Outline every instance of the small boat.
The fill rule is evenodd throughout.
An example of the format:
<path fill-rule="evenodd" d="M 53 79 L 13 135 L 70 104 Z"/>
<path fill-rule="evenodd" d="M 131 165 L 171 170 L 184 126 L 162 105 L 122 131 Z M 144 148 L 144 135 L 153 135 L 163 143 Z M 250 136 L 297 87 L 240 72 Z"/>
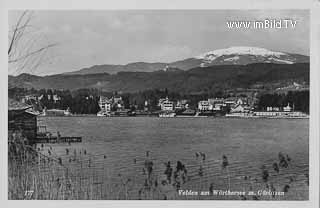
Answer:
<path fill-rule="evenodd" d="M 200 112 L 196 112 L 195 116 L 193 117 L 207 117 L 209 116 L 200 115 Z"/>
<path fill-rule="evenodd" d="M 100 117 L 106 117 L 110 116 L 110 113 L 103 111 L 101 111 L 97 113 L 97 116 Z"/>
<path fill-rule="evenodd" d="M 160 114 L 159 112 L 159 117 L 175 117 L 176 115 L 176 113 L 174 112 L 161 112 Z"/>
<path fill-rule="evenodd" d="M 191 109 L 187 109 L 185 110 L 181 112 L 182 111 L 176 113 L 178 114 L 175 116 L 180 117 L 194 117 L 196 115 L 196 111 Z"/>

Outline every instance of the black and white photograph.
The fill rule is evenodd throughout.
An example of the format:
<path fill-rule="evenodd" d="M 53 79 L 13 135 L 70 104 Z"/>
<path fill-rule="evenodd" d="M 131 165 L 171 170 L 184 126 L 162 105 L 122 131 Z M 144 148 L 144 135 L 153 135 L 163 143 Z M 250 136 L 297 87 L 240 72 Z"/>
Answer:
<path fill-rule="evenodd" d="M 301 9 L 228 10 L 24 10 L 8 9 L 8 139 L 8 170 L 7 185 L 8 200 L 158 200 L 309 201 L 309 167 L 310 67 L 310 11 Z"/>

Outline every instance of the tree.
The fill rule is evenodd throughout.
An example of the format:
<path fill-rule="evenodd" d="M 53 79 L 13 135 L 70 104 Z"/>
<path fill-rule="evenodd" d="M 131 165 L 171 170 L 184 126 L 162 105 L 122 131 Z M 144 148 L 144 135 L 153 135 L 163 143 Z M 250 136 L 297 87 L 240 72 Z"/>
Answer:
<path fill-rule="evenodd" d="M 51 48 L 57 45 L 56 43 L 48 43 L 43 45 L 39 45 L 45 38 L 43 34 L 39 32 L 36 28 L 31 25 L 31 21 L 33 17 L 33 12 L 27 11 L 23 11 L 21 15 L 18 18 L 16 22 L 13 26 L 13 28 L 9 29 L 8 46 L 8 59 L 9 69 L 12 73 L 17 74 L 21 73 L 25 69 L 32 71 L 34 70 L 42 63 L 49 48 Z"/>

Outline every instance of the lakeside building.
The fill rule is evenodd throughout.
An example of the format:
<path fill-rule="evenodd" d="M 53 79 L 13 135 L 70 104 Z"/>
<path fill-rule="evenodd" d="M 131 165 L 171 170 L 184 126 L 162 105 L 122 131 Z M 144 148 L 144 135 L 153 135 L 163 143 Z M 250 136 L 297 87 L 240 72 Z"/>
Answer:
<path fill-rule="evenodd" d="M 158 107 L 161 107 L 162 103 L 168 98 L 160 98 L 158 102 Z"/>
<path fill-rule="evenodd" d="M 9 99 L 8 106 L 8 132 L 9 140 L 14 139 L 13 135 L 17 133 L 21 133 L 21 135 L 27 139 L 32 139 L 36 138 L 37 132 L 37 114 L 36 114 L 31 111 L 27 111 L 33 107 L 23 104 L 25 103 L 21 103 L 12 99 Z M 15 141 L 10 141 L 13 142 Z"/>
<path fill-rule="evenodd" d="M 198 104 L 198 110 L 201 111 L 208 111 L 213 109 L 213 107 L 208 100 L 201 100 L 203 101 L 199 101 Z"/>
<path fill-rule="evenodd" d="M 59 101 L 61 101 L 61 97 L 56 94 L 54 94 L 52 98 L 54 102 L 55 103 Z"/>
<path fill-rule="evenodd" d="M 230 107 L 230 109 L 232 109 L 237 107 L 240 105 L 246 106 L 247 105 L 247 101 L 241 98 L 234 97 L 230 97 L 225 99 L 223 98 L 210 98 L 207 100 L 203 100 L 198 102 L 198 110 L 201 111 L 220 111 L 225 107 Z"/>
<path fill-rule="evenodd" d="M 114 109 L 119 110 L 124 110 L 124 104 L 121 96 L 116 97 L 116 96 L 109 98 L 104 96 L 100 96 L 98 104 L 101 110 L 102 111 L 107 112 L 111 112 L 113 108 Z"/>
<path fill-rule="evenodd" d="M 145 100 L 144 105 L 144 110 L 145 112 L 149 111 L 149 101 L 147 100 Z M 137 109 L 137 107 L 134 108 Z"/>
<path fill-rule="evenodd" d="M 301 112 L 295 111 L 294 112 L 294 108 L 290 106 L 289 102 L 288 105 L 281 108 L 279 107 L 272 107 L 270 106 L 266 108 L 266 111 L 256 111 L 255 110 L 254 115 L 259 116 L 304 116 L 305 114 Z M 294 107 L 294 104 L 293 105 Z"/>
<path fill-rule="evenodd" d="M 178 100 L 176 105 L 175 108 L 175 109 L 180 110 L 188 109 L 189 107 L 188 100 L 184 99 L 182 100 Z"/>
<path fill-rule="evenodd" d="M 126 114 L 123 112 L 127 112 L 124 108 L 124 103 L 121 96 L 114 96 L 110 98 L 104 96 L 100 96 L 98 103 L 100 110 L 97 114 L 99 116 L 107 116 L 111 115 L 112 112 L 117 112 L 117 114 L 121 115 Z"/>
<path fill-rule="evenodd" d="M 270 107 L 270 106 L 266 108 L 266 111 L 270 111 L 268 112 L 273 111 L 280 111 L 280 107 Z"/>
<path fill-rule="evenodd" d="M 36 102 L 41 101 L 44 97 L 44 96 L 42 93 L 40 96 L 31 94 L 32 95 L 26 95 L 20 98 L 20 102 L 23 103 Z M 61 97 L 59 95 L 55 94 L 49 95 L 51 94 L 47 95 L 47 100 L 51 100 L 55 103 L 59 101 L 61 101 Z"/>
<path fill-rule="evenodd" d="M 288 102 L 288 105 L 284 107 L 283 106 L 283 111 L 286 112 L 291 112 L 294 107 L 292 108 L 290 106 Z M 292 105 L 294 106 L 294 104 Z"/>
<path fill-rule="evenodd" d="M 225 99 L 224 102 L 227 106 L 231 108 L 235 106 L 237 104 L 238 98 L 236 97 L 229 97 Z"/>
<path fill-rule="evenodd" d="M 211 106 L 212 104 L 212 110 L 215 111 L 220 111 L 224 108 L 222 107 L 226 107 L 226 105 L 223 98 L 209 98 L 208 101 Z"/>
<path fill-rule="evenodd" d="M 33 100 L 36 101 L 38 100 L 38 97 L 35 95 L 26 95 L 22 97 L 21 96 L 20 102 L 22 103 L 26 103 Z"/>
<path fill-rule="evenodd" d="M 238 104 L 237 106 L 231 109 L 229 114 L 225 115 L 228 117 L 262 117 L 275 118 L 279 117 L 288 118 L 300 118 L 298 117 L 304 118 L 309 116 L 305 113 L 299 111 L 295 111 L 292 109 L 295 109 L 288 104 L 287 106 L 283 107 L 272 107 L 270 106 L 266 108 L 266 110 L 258 110 L 253 111 L 249 106 L 250 105 L 244 105 Z"/>
<path fill-rule="evenodd" d="M 235 107 L 235 106 L 240 104 L 241 105 L 247 105 L 249 104 L 248 99 L 249 98 L 243 98 L 239 97 L 241 98 L 235 97 L 229 97 L 225 99 L 224 103 L 228 106 L 232 108 Z"/>
<path fill-rule="evenodd" d="M 290 106 L 289 102 L 288 105 L 281 108 L 282 107 L 272 107 L 270 106 L 266 107 L 266 111 L 269 112 L 278 112 L 282 111 L 285 112 L 289 112 L 294 111 L 294 108 Z"/>
<path fill-rule="evenodd" d="M 112 100 L 106 97 L 102 96 L 101 95 L 98 103 L 98 104 L 101 110 L 102 111 L 107 112 L 111 112 L 111 110 Z"/>
<path fill-rule="evenodd" d="M 237 105 L 233 107 L 230 111 L 231 115 L 233 113 L 248 113 L 252 110 L 251 109 L 249 106 L 241 104 L 237 104 Z"/>
<path fill-rule="evenodd" d="M 174 102 L 169 100 L 167 96 L 165 100 L 160 99 L 159 101 L 160 105 L 162 111 L 173 111 L 174 109 Z M 160 104 L 160 100 L 162 101 Z"/>
<path fill-rule="evenodd" d="M 248 104 L 247 100 L 240 98 L 236 99 L 233 99 L 233 103 L 235 100 L 235 103 L 230 104 L 230 112 L 225 116 L 238 117 L 247 117 L 252 115 L 253 107 Z"/>
<path fill-rule="evenodd" d="M 45 107 L 42 113 L 42 116 L 67 116 L 72 115 L 72 114 L 69 107 L 68 106 L 67 110 L 55 109 L 47 109 Z"/>
<path fill-rule="evenodd" d="M 252 108 L 250 106 L 243 104 L 237 104 L 237 105 L 230 109 L 230 113 L 225 116 L 241 117 L 247 117 L 252 115 Z"/>
<path fill-rule="evenodd" d="M 169 98 L 167 97 L 164 99 L 159 99 L 159 104 L 161 108 L 161 112 L 159 112 L 158 116 L 161 117 L 175 117 L 176 115 L 175 111 L 174 113 L 175 107 L 175 105 L 173 101 L 169 100 Z"/>
<path fill-rule="evenodd" d="M 253 116 L 264 117 L 307 117 L 307 114 L 303 113 L 304 112 L 294 111 L 289 111 L 291 112 L 285 111 L 255 111 L 254 113 L 253 111 Z"/>

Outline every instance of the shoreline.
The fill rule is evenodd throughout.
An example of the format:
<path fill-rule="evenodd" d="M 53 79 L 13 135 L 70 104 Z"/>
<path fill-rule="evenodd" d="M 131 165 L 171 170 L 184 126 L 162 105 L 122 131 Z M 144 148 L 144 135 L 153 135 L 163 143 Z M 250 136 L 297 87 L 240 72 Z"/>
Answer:
<path fill-rule="evenodd" d="M 262 116 L 183 116 L 177 115 L 179 116 L 171 117 L 166 117 L 170 119 L 177 118 L 206 118 L 225 119 L 270 119 L 309 119 L 310 117 L 309 115 L 304 117 L 295 117 L 287 116 L 289 117 L 281 116 L 270 117 Z M 143 118 L 147 117 L 154 118 L 161 118 L 155 115 L 151 116 L 150 115 L 128 116 L 109 116 L 111 117 L 105 116 L 98 116 L 94 114 L 80 114 L 82 115 L 77 114 L 79 115 L 75 115 L 61 116 L 63 115 L 55 116 L 46 116 L 40 115 L 37 117 L 88 117 L 107 118 Z"/>

